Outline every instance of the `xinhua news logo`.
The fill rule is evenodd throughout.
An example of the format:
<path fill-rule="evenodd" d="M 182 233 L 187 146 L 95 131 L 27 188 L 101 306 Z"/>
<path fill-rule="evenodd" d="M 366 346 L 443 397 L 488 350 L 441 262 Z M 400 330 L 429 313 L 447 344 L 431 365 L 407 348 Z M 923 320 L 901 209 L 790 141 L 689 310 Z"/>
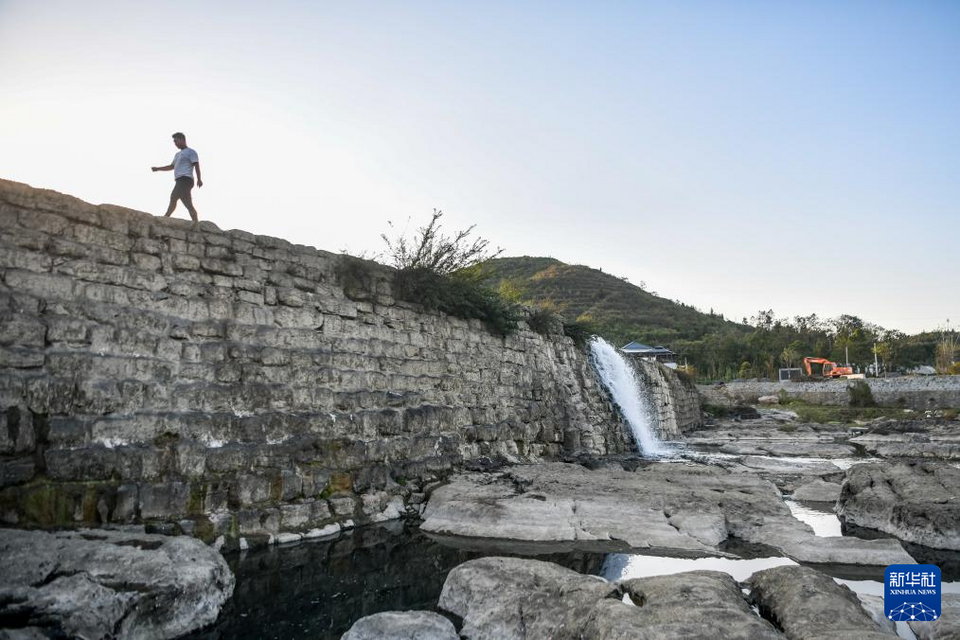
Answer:
<path fill-rule="evenodd" d="M 939 618 L 941 611 L 941 570 L 935 565 L 900 564 L 888 566 L 885 572 L 884 603 L 885 613 L 891 621 L 933 621 Z"/>

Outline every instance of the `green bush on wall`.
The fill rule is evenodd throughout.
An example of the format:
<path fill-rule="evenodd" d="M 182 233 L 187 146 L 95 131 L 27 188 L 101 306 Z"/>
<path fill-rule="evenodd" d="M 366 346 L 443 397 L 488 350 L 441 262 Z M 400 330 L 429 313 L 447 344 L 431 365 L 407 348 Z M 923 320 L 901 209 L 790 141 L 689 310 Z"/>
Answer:
<path fill-rule="evenodd" d="M 448 275 L 441 275 L 427 268 L 414 267 L 397 271 L 395 277 L 395 292 L 398 298 L 465 319 L 478 319 L 484 322 L 490 331 L 503 337 L 517 332 L 521 313 L 517 306 L 501 298 L 497 292 L 482 284 L 481 279 L 475 270 L 468 269 Z"/>

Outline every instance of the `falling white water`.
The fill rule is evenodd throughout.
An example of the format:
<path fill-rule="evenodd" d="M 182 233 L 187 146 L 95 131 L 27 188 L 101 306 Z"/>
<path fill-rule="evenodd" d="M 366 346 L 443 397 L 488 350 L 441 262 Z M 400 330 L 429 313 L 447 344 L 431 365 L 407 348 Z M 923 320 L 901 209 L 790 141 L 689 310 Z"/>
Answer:
<path fill-rule="evenodd" d="M 652 423 L 651 414 L 643 388 L 633 368 L 623 355 L 612 345 L 596 335 L 589 343 L 593 362 L 601 381 L 610 393 L 630 427 L 635 439 L 641 449 L 641 453 L 647 456 L 664 456 L 670 451 L 657 439 Z"/>

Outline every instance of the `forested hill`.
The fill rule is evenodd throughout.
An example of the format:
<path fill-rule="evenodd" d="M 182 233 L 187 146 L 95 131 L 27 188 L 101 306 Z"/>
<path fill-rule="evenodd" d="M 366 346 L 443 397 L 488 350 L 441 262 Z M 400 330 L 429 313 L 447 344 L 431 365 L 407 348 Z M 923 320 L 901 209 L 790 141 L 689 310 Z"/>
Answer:
<path fill-rule="evenodd" d="M 568 320 L 588 323 L 592 330 L 620 346 L 634 339 L 653 346 L 661 344 L 677 352 L 682 361 L 693 366 L 701 379 L 723 379 L 759 377 L 775 378 L 779 367 L 798 367 L 804 356 L 826 357 L 837 362 L 848 361 L 861 369 L 874 363 L 876 357 L 889 370 L 904 370 L 920 365 L 933 365 L 942 373 L 960 374 L 960 332 L 947 330 L 910 336 L 872 324 L 854 315 L 842 314 L 835 318 L 821 319 L 814 314 L 787 319 L 777 318 L 772 310 L 759 311 L 749 325 L 732 322 L 712 313 L 704 313 L 690 306 L 660 297 L 616 276 L 581 265 L 569 265 L 551 258 L 518 257 L 494 259 L 485 263 L 489 270 L 487 282 L 504 297 L 517 302 L 552 308 Z"/>
<path fill-rule="evenodd" d="M 735 331 L 745 334 L 752 328 L 725 320 L 722 316 L 702 312 L 690 306 L 660 297 L 619 277 L 582 265 L 569 265 L 553 258 L 531 257 L 510 257 L 491 260 L 486 265 L 490 272 L 488 283 L 505 297 L 528 304 L 551 306 L 569 321 L 589 322 L 599 334 L 621 346 L 633 339 L 651 345 L 663 344 L 668 347 L 678 341 L 696 341 L 711 333 Z"/>

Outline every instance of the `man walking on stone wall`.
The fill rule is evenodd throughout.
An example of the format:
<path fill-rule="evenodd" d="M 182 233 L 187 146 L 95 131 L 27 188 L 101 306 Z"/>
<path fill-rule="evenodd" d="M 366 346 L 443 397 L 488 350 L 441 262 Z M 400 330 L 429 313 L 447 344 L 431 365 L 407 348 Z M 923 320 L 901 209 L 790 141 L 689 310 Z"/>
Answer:
<path fill-rule="evenodd" d="M 173 142 L 180 151 L 176 154 L 171 165 L 156 167 L 151 167 L 152 171 L 174 171 L 175 185 L 171 194 L 168 209 L 164 215 L 167 217 L 171 216 L 177 204 L 177 200 L 181 200 L 188 210 L 195 225 L 199 222 L 197 212 L 193 206 L 191 192 L 194 185 L 193 176 L 194 168 L 196 171 L 197 187 L 202 187 L 202 182 L 198 156 L 195 150 L 187 147 L 185 135 L 180 132 L 172 134 Z"/>

